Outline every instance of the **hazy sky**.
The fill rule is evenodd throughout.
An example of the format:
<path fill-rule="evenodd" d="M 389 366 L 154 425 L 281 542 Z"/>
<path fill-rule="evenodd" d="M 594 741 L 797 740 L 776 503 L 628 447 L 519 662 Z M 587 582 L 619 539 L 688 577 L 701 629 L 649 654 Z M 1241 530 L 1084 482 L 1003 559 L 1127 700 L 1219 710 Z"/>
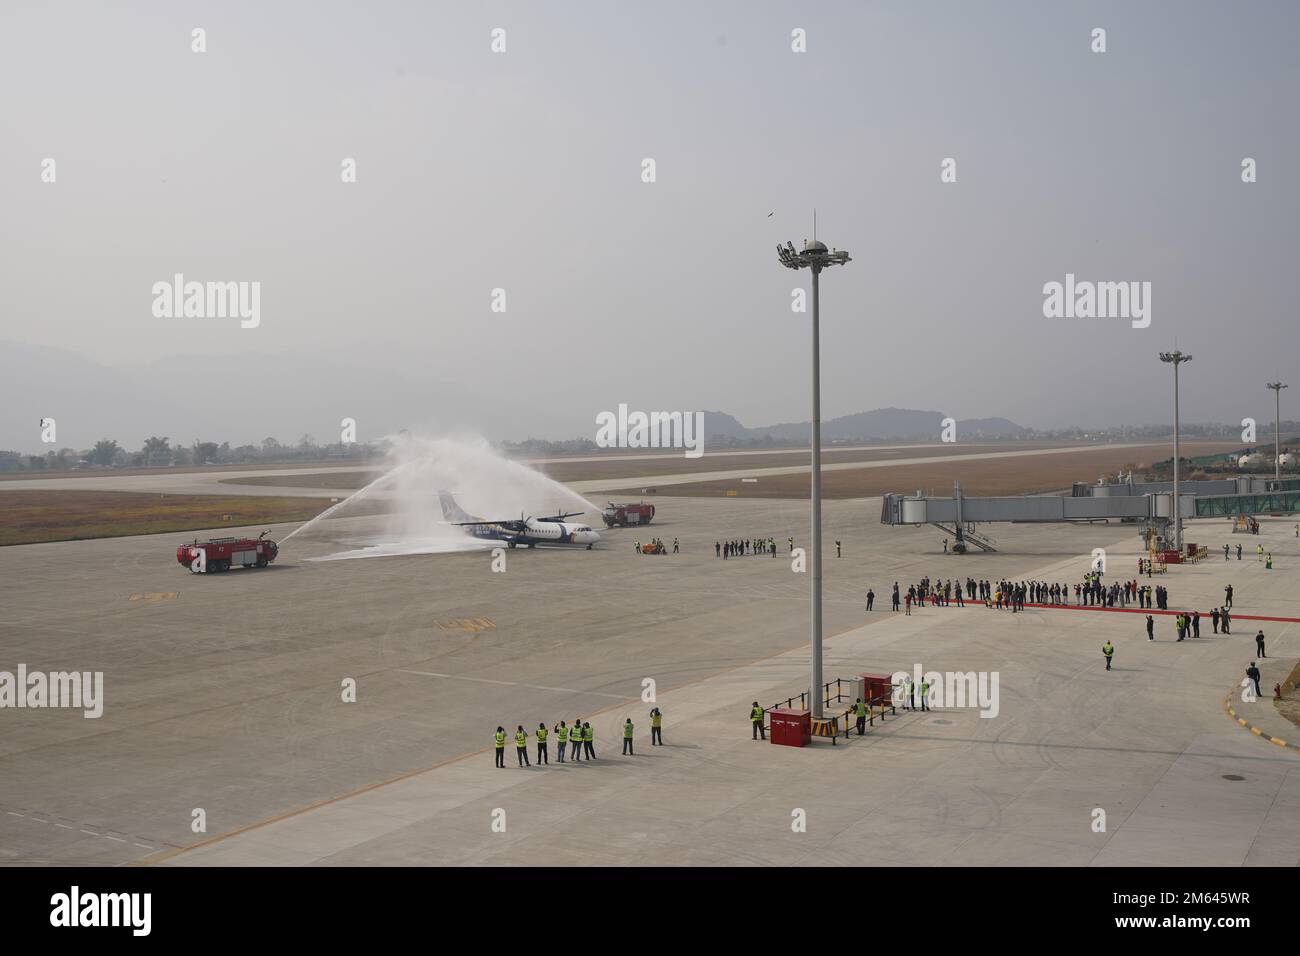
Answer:
<path fill-rule="evenodd" d="M 808 316 L 791 314 L 790 289 L 807 279 L 778 266 L 775 243 L 808 237 L 815 205 L 821 238 L 855 258 L 823 278 L 823 417 L 894 405 L 1045 427 L 1170 420 L 1170 373 L 1155 354 L 1176 344 L 1197 357 L 1184 373 L 1183 420 L 1273 419 L 1267 381 L 1281 375 L 1300 404 L 1295 309 L 1300 3 L 767 2 L 87 3 L 6 1 L 0 8 L 0 81 L 7 93 L 0 131 L 0 341 L 64 349 L 132 376 L 153 407 L 123 406 L 117 437 L 128 445 L 168 428 L 190 439 L 177 386 L 197 372 L 215 422 L 200 437 L 239 441 L 311 431 L 329 441 L 342 415 L 362 418 L 362 438 L 402 425 L 477 426 L 498 438 L 594 436 L 594 414 L 605 409 L 725 410 L 751 425 L 808 418 Z M 1152 325 L 1136 330 L 1124 319 L 1045 319 L 1042 286 L 1071 272 L 1083 280 L 1152 282 Z M 154 318 L 152 285 L 180 271 L 187 279 L 261 282 L 261 326 L 242 330 L 237 319 Z M 0 387 L 6 417 L 0 447 L 32 447 L 38 418 L 57 406 L 64 435 L 84 445 L 77 421 L 115 413 L 114 396 L 49 396 L 9 375 Z M 254 395 L 228 395 L 213 378 L 224 365 L 260 381 Z M 1241 182 L 1242 158 L 1258 161 L 1258 183 Z M 957 183 L 939 182 L 943 158 L 957 160 Z M 340 182 L 343 158 L 356 158 L 357 183 Z M 1092 28 L 1105 28 L 1107 53 L 1090 52 Z M 191 52 L 193 28 L 206 29 L 207 53 Z M 807 30 L 807 53 L 791 52 L 793 29 Z M 506 313 L 490 311 L 492 289 L 506 289 Z M 44 158 L 56 159 L 57 182 L 40 181 Z M 506 53 L 490 51 L 494 27 L 506 30 Z M 655 159 L 657 182 L 641 182 L 643 158 Z"/>

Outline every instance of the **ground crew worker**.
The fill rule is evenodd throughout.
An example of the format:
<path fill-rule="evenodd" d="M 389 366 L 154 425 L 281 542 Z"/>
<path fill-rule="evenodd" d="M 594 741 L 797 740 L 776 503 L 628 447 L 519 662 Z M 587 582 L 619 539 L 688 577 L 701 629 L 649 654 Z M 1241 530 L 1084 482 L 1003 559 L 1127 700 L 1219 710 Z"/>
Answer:
<path fill-rule="evenodd" d="M 495 766 L 499 768 L 504 768 L 504 751 L 506 738 L 506 734 L 502 726 L 498 726 L 495 735 Z"/>
<path fill-rule="evenodd" d="M 1273 564 L 1273 560 L 1270 551 L 1266 555 L 1265 566 L 1266 570 L 1272 570 Z"/>
<path fill-rule="evenodd" d="M 677 538 L 675 536 L 673 544 L 673 553 L 679 553 L 679 543 Z"/>
<path fill-rule="evenodd" d="M 642 553 L 641 549 L 641 545 L 639 541 L 634 541 L 635 553 L 640 554 Z"/>
<path fill-rule="evenodd" d="M 571 742 L 570 753 L 570 758 L 576 761 L 581 760 L 582 754 L 582 732 L 583 724 L 580 717 L 574 723 L 570 731 L 570 738 Z"/>
<path fill-rule="evenodd" d="M 650 717 L 652 738 L 652 745 L 662 745 L 662 714 L 656 706 L 650 713 Z"/>
<path fill-rule="evenodd" d="M 565 762 L 565 754 L 569 733 L 569 731 L 564 721 L 561 721 L 554 729 L 558 745 L 557 750 L 558 762 L 562 763 Z"/>
<path fill-rule="evenodd" d="M 595 760 L 594 745 L 594 732 L 588 721 L 583 724 L 583 743 L 585 754 L 589 760 Z"/>
<path fill-rule="evenodd" d="M 1109 640 L 1103 645 L 1102 649 L 1106 662 L 1106 670 L 1111 671 L 1112 660 L 1114 652 L 1114 648 Z"/>
<path fill-rule="evenodd" d="M 517 726 L 517 731 L 515 735 L 518 763 L 519 767 L 532 766 L 529 762 L 527 751 L 527 734 L 521 724 Z"/>
<path fill-rule="evenodd" d="M 1255 640 L 1257 647 L 1257 656 L 1261 658 L 1266 658 L 1267 656 L 1265 652 L 1265 638 L 1264 633 L 1261 628 L 1257 633 Z"/>
<path fill-rule="evenodd" d="M 929 709 L 927 705 L 927 697 L 930 685 L 927 679 L 923 677 L 920 684 L 921 711 L 928 711 Z"/>
<path fill-rule="evenodd" d="M 841 557 L 841 543 L 838 539 L 835 542 L 837 555 L 837 559 Z"/>
<path fill-rule="evenodd" d="M 915 693 L 914 684 L 911 676 L 906 676 L 903 682 L 905 702 L 904 708 L 908 710 L 915 710 L 915 701 L 914 697 Z"/>
<path fill-rule="evenodd" d="M 761 734 L 762 740 L 766 740 L 765 731 L 763 724 L 764 710 L 755 700 L 752 704 L 750 713 L 752 728 L 752 739 L 759 739 Z"/>
<path fill-rule="evenodd" d="M 539 766 L 543 764 L 549 764 L 547 739 L 548 735 L 548 731 L 544 723 L 540 723 L 536 732 L 537 746 L 537 757 L 536 761 Z"/>
<path fill-rule="evenodd" d="M 793 538 L 791 535 L 788 539 L 789 552 L 793 552 Z"/>
<path fill-rule="evenodd" d="M 865 734 L 867 711 L 866 705 L 861 698 L 857 698 L 855 703 L 854 710 L 856 717 L 856 724 L 859 737 Z"/>
<path fill-rule="evenodd" d="M 623 728 L 623 755 L 634 755 L 633 746 L 633 740 L 634 726 L 629 716 L 625 721 Z"/>

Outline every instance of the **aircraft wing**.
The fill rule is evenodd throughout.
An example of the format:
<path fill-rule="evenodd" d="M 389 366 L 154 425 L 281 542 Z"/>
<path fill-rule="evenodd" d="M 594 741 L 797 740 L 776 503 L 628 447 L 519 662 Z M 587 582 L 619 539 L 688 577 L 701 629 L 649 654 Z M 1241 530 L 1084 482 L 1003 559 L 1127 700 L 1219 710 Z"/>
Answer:
<path fill-rule="evenodd" d="M 537 518 L 534 520 L 550 522 L 557 522 L 562 521 L 568 518 L 584 514 L 586 512 L 573 512 L 571 513 L 563 513 L 551 516 Z"/>

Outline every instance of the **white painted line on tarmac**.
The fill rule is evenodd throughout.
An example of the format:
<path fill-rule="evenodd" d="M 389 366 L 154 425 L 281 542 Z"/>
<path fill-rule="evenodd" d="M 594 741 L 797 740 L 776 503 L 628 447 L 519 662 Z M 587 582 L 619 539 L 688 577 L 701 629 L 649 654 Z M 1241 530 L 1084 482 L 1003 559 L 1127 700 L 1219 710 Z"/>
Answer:
<path fill-rule="evenodd" d="M 504 686 L 518 687 L 563 693 L 597 696 L 618 700 L 630 700 L 626 695 L 616 695 L 599 692 L 567 688 L 554 687 L 472 677 L 442 673 L 398 669 L 398 672 L 410 674 L 482 683 L 494 684 Z"/>

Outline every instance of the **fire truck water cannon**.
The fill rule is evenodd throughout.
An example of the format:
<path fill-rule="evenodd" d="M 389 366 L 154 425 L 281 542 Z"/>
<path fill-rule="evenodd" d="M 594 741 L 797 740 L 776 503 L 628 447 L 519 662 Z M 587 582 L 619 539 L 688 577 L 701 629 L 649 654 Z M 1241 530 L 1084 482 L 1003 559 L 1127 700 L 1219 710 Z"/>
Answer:
<path fill-rule="evenodd" d="M 191 543 L 179 545 L 176 552 L 178 563 L 195 573 L 228 571 L 233 567 L 250 567 L 265 568 L 278 557 L 278 544 L 266 537 L 269 531 L 264 531 L 256 538 L 224 537 L 201 542 L 196 539 Z"/>

